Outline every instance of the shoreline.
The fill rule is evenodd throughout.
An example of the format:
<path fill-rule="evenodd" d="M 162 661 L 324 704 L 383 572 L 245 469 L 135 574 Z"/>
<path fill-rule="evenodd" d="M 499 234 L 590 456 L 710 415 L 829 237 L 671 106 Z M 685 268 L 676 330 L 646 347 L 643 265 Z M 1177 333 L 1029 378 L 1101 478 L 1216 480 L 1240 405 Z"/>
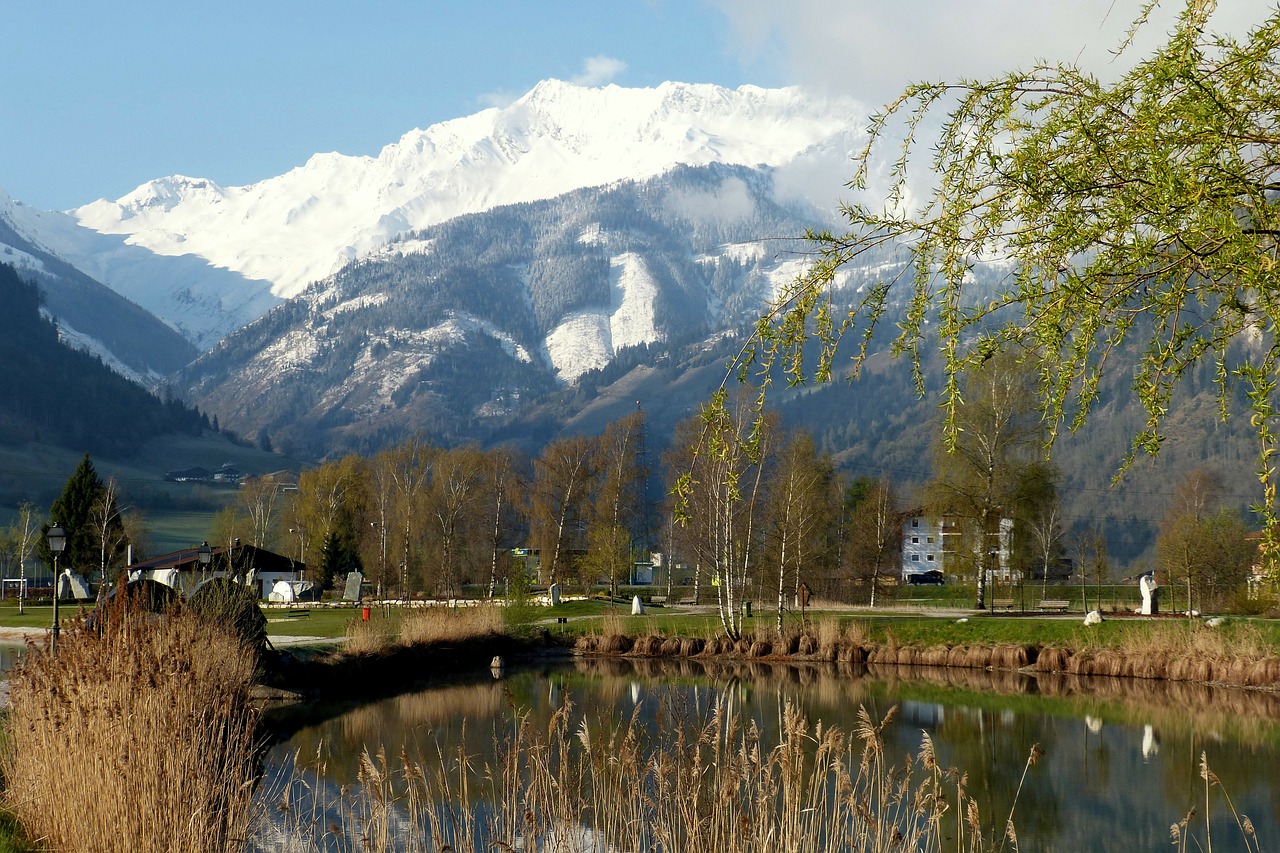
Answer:
<path fill-rule="evenodd" d="M 1177 655 L 1158 650 L 1135 652 L 1113 649 L 1074 649 L 1036 644 L 995 643 L 939 644 L 926 647 L 880 644 L 830 644 L 822 647 L 808 634 L 777 644 L 764 640 L 704 640 L 700 638 L 611 634 L 579 636 L 573 647 L 574 654 L 599 658 L 744 661 L 766 663 L 830 663 L 903 668 L 932 668 L 1053 674 L 1209 684 L 1275 692 L 1280 691 L 1280 654 L 1262 657 Z"/>

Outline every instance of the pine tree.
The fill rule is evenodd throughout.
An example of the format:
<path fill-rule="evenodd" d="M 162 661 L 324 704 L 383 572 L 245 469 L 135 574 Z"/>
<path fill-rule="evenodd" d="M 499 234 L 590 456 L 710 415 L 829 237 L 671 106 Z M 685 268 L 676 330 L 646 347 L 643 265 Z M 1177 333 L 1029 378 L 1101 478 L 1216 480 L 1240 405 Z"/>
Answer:
<path fill-rule="evenodd" d="M 53 524 L 61 525 L 66 532 L 67 540 L 65 549 L 59 560 L 60 567 L 82 570 L 96 565 L 99 561 L 99 543 L 92 519 L 95 506 L 101 501 L 105 488 L 87 452 L 76 469 L 67 481 L 61 494 L 50 506 L 50 524 L 43 525 L 39 553 L 42 559 L 52 566 L 52 554 L 49 548 L 47 534 Z M 121 524 L 117 515 L 114 523 Z"/>

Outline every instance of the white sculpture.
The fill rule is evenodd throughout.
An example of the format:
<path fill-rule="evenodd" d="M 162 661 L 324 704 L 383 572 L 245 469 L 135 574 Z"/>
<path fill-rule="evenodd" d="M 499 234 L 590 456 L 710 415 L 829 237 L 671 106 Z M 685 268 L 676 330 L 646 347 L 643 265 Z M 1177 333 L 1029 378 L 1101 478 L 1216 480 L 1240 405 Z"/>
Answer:
<path fill-rule="evenodd" d="M 1155 732 L 1152 724 L 1145 724 L 1141 748 L 1144 761 L 1159 753 L 1160 743 L 1159 737 Z"/>
<path fill-rule="evenodd" d="M 1084 626 L 1091 626 L 1101 624 L 1104 620 L 1102 614 L 1097 610 L 1093 610 L 1088 613 L 1084 620 Z"/>
<path fill-rule="evenodd" d="M 1142 576 L 1140 580 L 1140 588 L 1142 596 L 1142 602 L 1141 615 L 1158 615 L 1158 588 L 1153 573 L 1149 573 Z"/>
<path fill-rule="evenodd" d="M 285 603 L 293 603 L 296 599 L 295 592 L 291 584 L 283 579 L 275 583 L 269 597 L 270 602 Z"/>
<path fill-rule="evenodd" d="M 640 596 L 636 595 L 633 599 L 631 610 L 631 615 L 635 616 L 638 615 L 644 615 L 644 606 Z"/>
<path fill-rule="evenodd" d="M 558 584 L 554 583 L 548 589 L 550 606 L 558 606 L 561 602 L 561 589 Z"/>

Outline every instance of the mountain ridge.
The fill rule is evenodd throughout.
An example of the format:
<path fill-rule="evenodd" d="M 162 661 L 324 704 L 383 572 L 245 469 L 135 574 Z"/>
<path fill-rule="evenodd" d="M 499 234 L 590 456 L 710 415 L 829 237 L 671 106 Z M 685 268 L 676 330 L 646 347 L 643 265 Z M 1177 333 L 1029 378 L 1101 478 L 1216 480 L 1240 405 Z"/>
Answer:
<path fill-rule="evenodd" d="M 321 153 L 284 174 L 240 187 L 225 187 L 207 178 L 175 176 L 150 180 L 114 202 L 99 198 L 66 214 L 18 217 L 20 230 L 175 326 L 202 349 L 350 262 L 365 257 L 402 234 L 500 206 L 554 197 L 577 189 L 657 176 L 680 165 L 723 164 L 774 168 L 780 195 L 832 212 L 865 111 L 856 102 L 826 98 L 797 89 L 736 88 L 668 82 L 654 88 L 586 87 L 549 79 L 510 104 L 407 132 L 373 156 Z"/>

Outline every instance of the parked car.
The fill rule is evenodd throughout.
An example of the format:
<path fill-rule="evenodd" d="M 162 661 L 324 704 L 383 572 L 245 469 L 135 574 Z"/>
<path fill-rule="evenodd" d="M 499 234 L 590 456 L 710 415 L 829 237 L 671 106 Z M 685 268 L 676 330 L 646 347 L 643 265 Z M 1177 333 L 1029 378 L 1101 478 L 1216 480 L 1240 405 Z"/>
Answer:
<path fill-rule="evenodd" d="M 907 583 L 915 585 L 941 585 L 945 584 L 945 577 L 941 571 L 937 570 L 929 570 L 924 572 L 910 575 L 908 576 Z"/>

